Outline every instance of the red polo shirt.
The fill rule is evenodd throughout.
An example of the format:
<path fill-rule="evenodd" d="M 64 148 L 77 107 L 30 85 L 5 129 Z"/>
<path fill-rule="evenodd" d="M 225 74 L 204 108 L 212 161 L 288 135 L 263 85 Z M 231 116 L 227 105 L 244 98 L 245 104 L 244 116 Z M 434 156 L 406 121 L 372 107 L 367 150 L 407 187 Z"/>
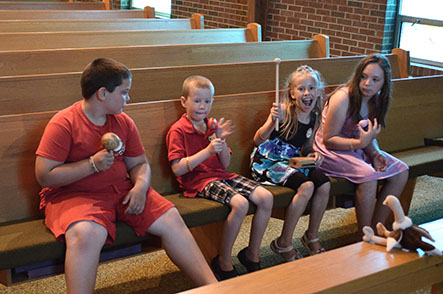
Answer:
<path fill-rule="evenodd" d="M 187 117 L 184 113 L 181 118 L 171 126 L 166 138 L 166 142 L 168 150 L 168 159 L 170 163 L 174 160 L 194 155 L 208 146 L 210 142 L 208 138 L 212 133 L 208 126 L 206 134 L 195 129 L 191 121 Z M 194 168 L 194 170 L 178 177 L 177 180 L 180 186 L 184 191 L 184 197 L 195 197 L 197 193 L 202 191 L 206 185 L 215 180 L 230 179 L 237 177 L 237 174 L 226 171 L 221 164 L 216 154 L 214 154 Z M 205 121 L 207 125 L 207 119 Z"/>

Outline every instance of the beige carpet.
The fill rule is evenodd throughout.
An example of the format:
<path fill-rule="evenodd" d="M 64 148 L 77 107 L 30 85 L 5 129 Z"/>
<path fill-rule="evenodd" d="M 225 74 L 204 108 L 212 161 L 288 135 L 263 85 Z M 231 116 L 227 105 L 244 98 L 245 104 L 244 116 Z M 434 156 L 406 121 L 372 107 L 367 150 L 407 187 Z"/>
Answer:
<path fill-rule="evenodd" d="M 96 287 L 96 293 L 106 294 L 117 293 L 115 294 L 157 293 L 161 294 L 174 293 L 192 288 L 193 286 L 190 280 L 179 271 L 170 261 L 163 250 L 155 253 L 144 254 L 133 257 L 101 264 L 99 268 Z M 443 217 L 443 178 L 438 178 L 425 176 L 418 179 L 409 214 L 417 224 Z M 320 237 L 327 250 L 355 241 L 350 236 L 356 229 L 354 209 L 336 209 L 327 211 L 322 223 L 320 231 Z M 27 282 L 11 287 L 0 286 L 0 293 L 21 293 L 26 294 L 61 293 L 65 292 L 64 274 Z M 268 244 L 280 233 L 282 221 L 272 218 L 262 243 L 262 248 L 260 253 L 263 267 L 267 267 L 281 263 L 281 259 L 270 251 Z M 241 249 L 247 245 L 251 220 L 249 215 L 245 220 L 240 234 L 235 244 L 233 255 L 235 256 Z M 307 226 L 307 217 L 302 217 L 294 234 L 293 246 L 298 248 L 307 256 L 307 252 L 302 246 L 299 240 Z M 240 273 L 245 273 L 244 269 L 238 262 L 237 258 L 233 257 L 234 263 Z M 430 294 L 430 287 L 412 293 L 419 294 Z"/>

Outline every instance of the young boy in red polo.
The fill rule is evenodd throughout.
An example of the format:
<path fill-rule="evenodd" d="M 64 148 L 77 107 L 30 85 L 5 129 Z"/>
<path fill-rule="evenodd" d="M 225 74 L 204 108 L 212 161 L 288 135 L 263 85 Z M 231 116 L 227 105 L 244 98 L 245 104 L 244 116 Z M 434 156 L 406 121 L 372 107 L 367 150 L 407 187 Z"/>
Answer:
<path fill-rule="evenodd" d="M 132 119 L 122 112 L 129 96 L 132 80 L 130 71 L 122 64 L 110 59 L 100 58 L 90 63 L 83 72 L 81 79 L 82 92 L 84 99 L 61 111 L 52 118 L 46 127 L 36 154 L 36 174 L 38 182 L 44 187 L 41 193 L 41 207 L 45 212 L 45 223 L 59 241 L 66 241 L 65 275 L 68 293 L 93 293 L 96 277 L 100 252 L 104 244 L 113 242 L 115 238 L 115 221 L 119 220 L 133 227 L 137 235 L 153 234 L 161 237 L 165 249 L 172 261 L 180 267 L 198 286 L 217 282 L 193 238 L 175 207 L 150 187 L 150 178 L 151 172 L 138 131 Z M 104 134 L 109 132 L 115 133 L 121 141 L 118 151 L 109 151 L 102 147 L 101 139 Z"/>
<path fill-rule="evenodd" d="M 273 197 L 271 193 L 254 181 L 226 170 L 230 164 L 231 156 L 226 139 L 232 132 L 231 120 L 226 122 L 223 118 L 218 122 L 208 124 L 208 116 L 213 102 L 214 88 L 211 82 L 207 78 L 200 76 L 191 76 L 184 81 L 181 103 L 187 112 L 176 122 L 172 125 L 167 135 L 168 159 L 180 185 L 184 192 L 184 197 L 202 197 L 219 202 L 230 207 L 231 211 L 226 220 L 224 228 L 221 249 L 219 253 L 211 262 L 211 266 L 218 280 L 223 280 L 237 276 L 237 272 L 232 263 L 232 249 L 243 220 L 247 213 L 250 201 L 257 205 L 257 211 L 253 218 L 249 246 L 240 251 L 238 255 L 239 260 L 246 268 L 249 273 L 260 269 L 259 254 L 260 245 L 267 225 L 270 218 L 273 204 Z"/>

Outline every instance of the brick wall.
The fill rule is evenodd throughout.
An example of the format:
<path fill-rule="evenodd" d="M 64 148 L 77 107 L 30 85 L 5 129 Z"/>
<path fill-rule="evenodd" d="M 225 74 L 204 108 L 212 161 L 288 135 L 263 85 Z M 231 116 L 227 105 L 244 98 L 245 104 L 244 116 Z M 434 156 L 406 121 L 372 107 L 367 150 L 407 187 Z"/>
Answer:
<path fill-rule="evenodd" d="M 414 76 L 420 76 L 439 75 L 443 75 L 443 69 L 434 67 L 430 67 L 422 65 L 411 65 L 411 75 Z"/>
<path fill-rule="evenodd" d="M 189 18 L 194 13 L 200 13 L 204 15 L 204 22 L 205 28 L 224 28 L 245 27 L 247 24 L 247 0 L 172 0 L 171 18 Z"/>
<path fill-rule="evenodd" d="M 264 40 L 272 41 L 276 40 L 309 39 L 314 35 L 320 33 L 330 36 L 331 56 L 357 55 L 383 51 L 389 52 L 392 46 L 396 0 L 274 0 L 269 0 L 269 7 L 267 25 Z M 172 0 L 172 16 L 177 17 L 188 17 L 195 12 L 202 13 L 205 17 L 205 24 L 206 28 L 227 27 L 244 27 L 247 22 L 247 0 Z"/>
<path fill-rule="evenodd" d="M 270 2 L 267 31 L 267 37 L 270 40 L 301 39 L 311 38 L 316 34 L 324 34 L 330 36 L 330 47 L 332 56 L 340 56 L 366 54 L 374 52 L 381 52 L 385 35 L 385 19 L 387 7 L 387 0 L 352 1 L 340 0 L 277 0 Z"/>

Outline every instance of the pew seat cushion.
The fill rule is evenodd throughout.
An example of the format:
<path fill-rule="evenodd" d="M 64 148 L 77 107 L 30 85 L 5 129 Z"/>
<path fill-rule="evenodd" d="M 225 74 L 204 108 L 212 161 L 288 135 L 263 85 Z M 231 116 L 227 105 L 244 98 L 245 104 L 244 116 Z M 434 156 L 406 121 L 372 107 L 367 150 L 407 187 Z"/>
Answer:
<path fill-rule="evenodd" d="M 35 264 L 50 260 L 63 260 L 65 255 L 65 244 L 56 240 L 54 236 L 46 227 L 44 223 L 44 219 L 33 220 L 10 224 L 0 226 L 0 270 L 9 269 L 32 264 Z M 131 227 L 121 222 L 117 222 L 116 227 L 116 239 L 113 244 L 105 245 L 103 250 L 115 249 L 124 246 L 128 246 L 147 241 L 153 238 L 152 236 L 137 237 Z"/>

